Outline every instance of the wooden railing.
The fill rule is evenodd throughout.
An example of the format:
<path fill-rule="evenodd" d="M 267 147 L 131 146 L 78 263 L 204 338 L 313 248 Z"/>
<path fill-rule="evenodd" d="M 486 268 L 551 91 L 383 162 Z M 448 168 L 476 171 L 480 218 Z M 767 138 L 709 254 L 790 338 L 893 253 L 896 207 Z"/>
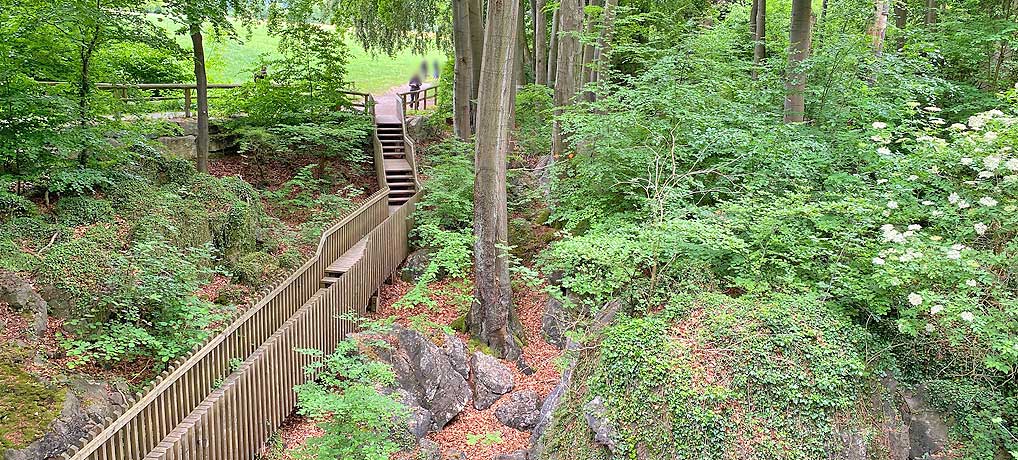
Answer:
<path fill-rule="evenodd" d="M 435 108 L 437 105 L 438 87 L 435 85 L 425 85 L 420 90 L 397 93 L 400 99 L 403 112 L 405 114 L 411 110 L 427 110 L 429 106 L 429 99 L 431 102 L 431 107 Z"/>
<path fill-rule="evenodd" d="M 401 101 L 405 103 L 399 106 L 399 117 L 402 127 L 403 139 L 405 147 L 405 154 L 406 160 L 409 164 L 413 175 L 415 190 L 421 191 L 421 182 L 419 181 L 418 168 L 416 163 L 417 155 L 417 148 L 415 140 L 409 134 L 407 119 L 408 119 L 407 108 L 405 104 L 406 100 L 401 93 Z"/>
<path fill-rule="evenodd" d="M 252 458 L 292 410 L 296 402 L 293 386 L 307 381 L 304 368 L 314 358 L 296 351 L 310 347 L 330 354 L 347 333 L 355 331 L 355 325 L 340 316 L 352 312 L 363 314 L 372 294 L 393 273 L 408 253 L 407 220 L 417 201 L 416 195 L 390 215 L 384 175 L 379 175 L 382 189 L 324 232 L 314 255 L 293 273 L 277 282 L 260 300 L 222 331 L 198 346 L 185 358 L 177 360 L 142 392 L 129 398 L 130 406 L 114 420 L 109 418 L 103 426 L 94 428 L 78 445 L 61 455 L 64 460 L 201 459 Z M 363 237 L 368 237 L 363 257 L 331 287 L 323 291 L 319 287 L 327 267 Z M 381 148 L 375 135 L 375 158 L 381 158 Z M 374 107 L 373 98 L 365 97 L 365 107 Z"/>

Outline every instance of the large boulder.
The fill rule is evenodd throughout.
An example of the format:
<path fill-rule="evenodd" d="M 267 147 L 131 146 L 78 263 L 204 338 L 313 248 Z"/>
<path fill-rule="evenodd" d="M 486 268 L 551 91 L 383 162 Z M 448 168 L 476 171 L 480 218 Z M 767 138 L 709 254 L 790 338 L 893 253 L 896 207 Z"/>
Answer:
<path fill-rule="evenodd" d="M 539 396 L 534 390 L 523 390 L 511 394 L 508 400 L 499 405 L 495 410 L 495 416 L 501 423 L 512 428 L 523 431 L 529 430 L 535 427 L 540 417 L 541 403 Z"/>
<path fill-rule="evenodd" d="M 195 135 L 186 135 L 184 136 L 166 136 L 157 138 L 157 140 L 163 147 L 166 152 L 176 157 L 189 160 L 197 158 L 197 144 Z"/>
<path fill-rule="evenodd" d="M 566 345 L 566 338 L 565 333 L 568 327 L 567 320 L 567 310 L 563 302 L 554 296 L 549 296 L 546 302 L 541 322 L 541 332 L 547 342 L 561 349 Z"/>
<path fill-rule="evenodd" d="M 471 356 L 470 366 L 473 371 L 473 387 L 474 407 L 478 410 L 484 410 L 488 408 L 502 396 L 508 393 L 512 390 L 514 383 L 512 374 L 509 369 L 494 357 L 478 351 Z"/>
<path fill-rule="evenodd" d="M 611 451 L 614 452 L 617 446 L 615 439 L 616 437 L 615 430 L 607 416 L 607 410 L 602 400 L 599 396 L 586 403 L 583 407 L 583 414 L 588 426 L 594 433 L 594 442 L 599 445 L 606 447 Z"/>
<path fill-rule="evenodd" d="M 400 271 L 400 278 L 404 281 L 411 283 L 417 283 L 425 273 L 429 266 L 435 252 L 434 248 L 421 248 L 409 254 Z M 444 275 L 438 272 L 435 279 L 441 279 Z"/>
<path fill-rule="evenodd" d="M 27 311 L 32 314 L 32 331 L 36 337 L 43 335 L 47 327 L 48 317 L 48 303 L 38 294 L 30 280 L 16 273 L 5 271 L 0 271 L 0 301 L 8 303 L 17 310 Z"/>
<path fill-rule="evenodd" d="M 443 348 L 418 331 L 396 327 L 389 341 L 396 345 L 391 348 L 377 348 L 370 351 L 375 357 L 391 366 L 396 376 L 396 387 L 389 391 L 403 393 L 401 399 L 411 410 L 410 430 L 417 436 L 422 436 L 422 426 L 427 426 L 430 431 L 440 430 L 464 409 L 472 393 L 460 365 L 464 358 L 457 355 L 456 350 L 465 350 L 465 345 L 455 336 L 447 335 L 443 337 Z M 448 355 L 446 350 L 450 350 L 453 356 Z M 453 345 L 454 340 L 461 343 Z"/>

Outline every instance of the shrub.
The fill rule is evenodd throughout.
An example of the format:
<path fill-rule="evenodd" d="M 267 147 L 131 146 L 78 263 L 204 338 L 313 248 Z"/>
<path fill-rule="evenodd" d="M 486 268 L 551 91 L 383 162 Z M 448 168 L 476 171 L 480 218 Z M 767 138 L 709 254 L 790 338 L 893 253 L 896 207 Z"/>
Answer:
<path fill-rule="evenodd" d="M 6 219 L 18 216 L 29 216 L 38 214 L 37 206 L 32 202 L 23 196 L 4 191 L 0 191 L 0 219 Z"/>
<path fill-rule="evenodd" d="M 90 225 L 102 222 L 112 222 L 115 214 L 113 208 L 108 200 L 89 197 L 68 197 L 58 200 L 56 207 L 56 214 L 61 223 L 70 226 Z"/>
<path fill-rule="evenodd" d="M 545 85 L 532 84 L 523 87 L 518 92 L 516 102 L 516 142 L 525 152 L 538 155 L 551 153 L 551 127 L 552 111 L 554 107 L 553 90 Z"/>

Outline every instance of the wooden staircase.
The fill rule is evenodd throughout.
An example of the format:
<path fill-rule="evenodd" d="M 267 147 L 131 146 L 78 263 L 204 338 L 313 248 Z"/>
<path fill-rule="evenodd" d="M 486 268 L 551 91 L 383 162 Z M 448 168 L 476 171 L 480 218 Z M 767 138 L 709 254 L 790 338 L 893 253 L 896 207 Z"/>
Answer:
<path fill-rule="evenodd" d="M 377 125 L 377 133 L 382 146 L 384 165 L 385 180 L 390 190 L 388 200 L 390 210 L 402 205 L 416 193 L 413 170 L 407 159 L 407 147 L 405 143 L 402 124 L 379 121 Z"/>

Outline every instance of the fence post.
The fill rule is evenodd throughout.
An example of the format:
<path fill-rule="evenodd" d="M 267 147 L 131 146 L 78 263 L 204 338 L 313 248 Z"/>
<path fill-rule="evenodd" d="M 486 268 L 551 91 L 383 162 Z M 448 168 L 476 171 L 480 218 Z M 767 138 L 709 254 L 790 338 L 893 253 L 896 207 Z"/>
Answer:
<path fill-rule="evenodd" d="M 190 118 L 191 114 L 191 109 L 190 111 L 191 103 L 191 88 L 184 88 L 184 106 L 185 118 Z"/>

